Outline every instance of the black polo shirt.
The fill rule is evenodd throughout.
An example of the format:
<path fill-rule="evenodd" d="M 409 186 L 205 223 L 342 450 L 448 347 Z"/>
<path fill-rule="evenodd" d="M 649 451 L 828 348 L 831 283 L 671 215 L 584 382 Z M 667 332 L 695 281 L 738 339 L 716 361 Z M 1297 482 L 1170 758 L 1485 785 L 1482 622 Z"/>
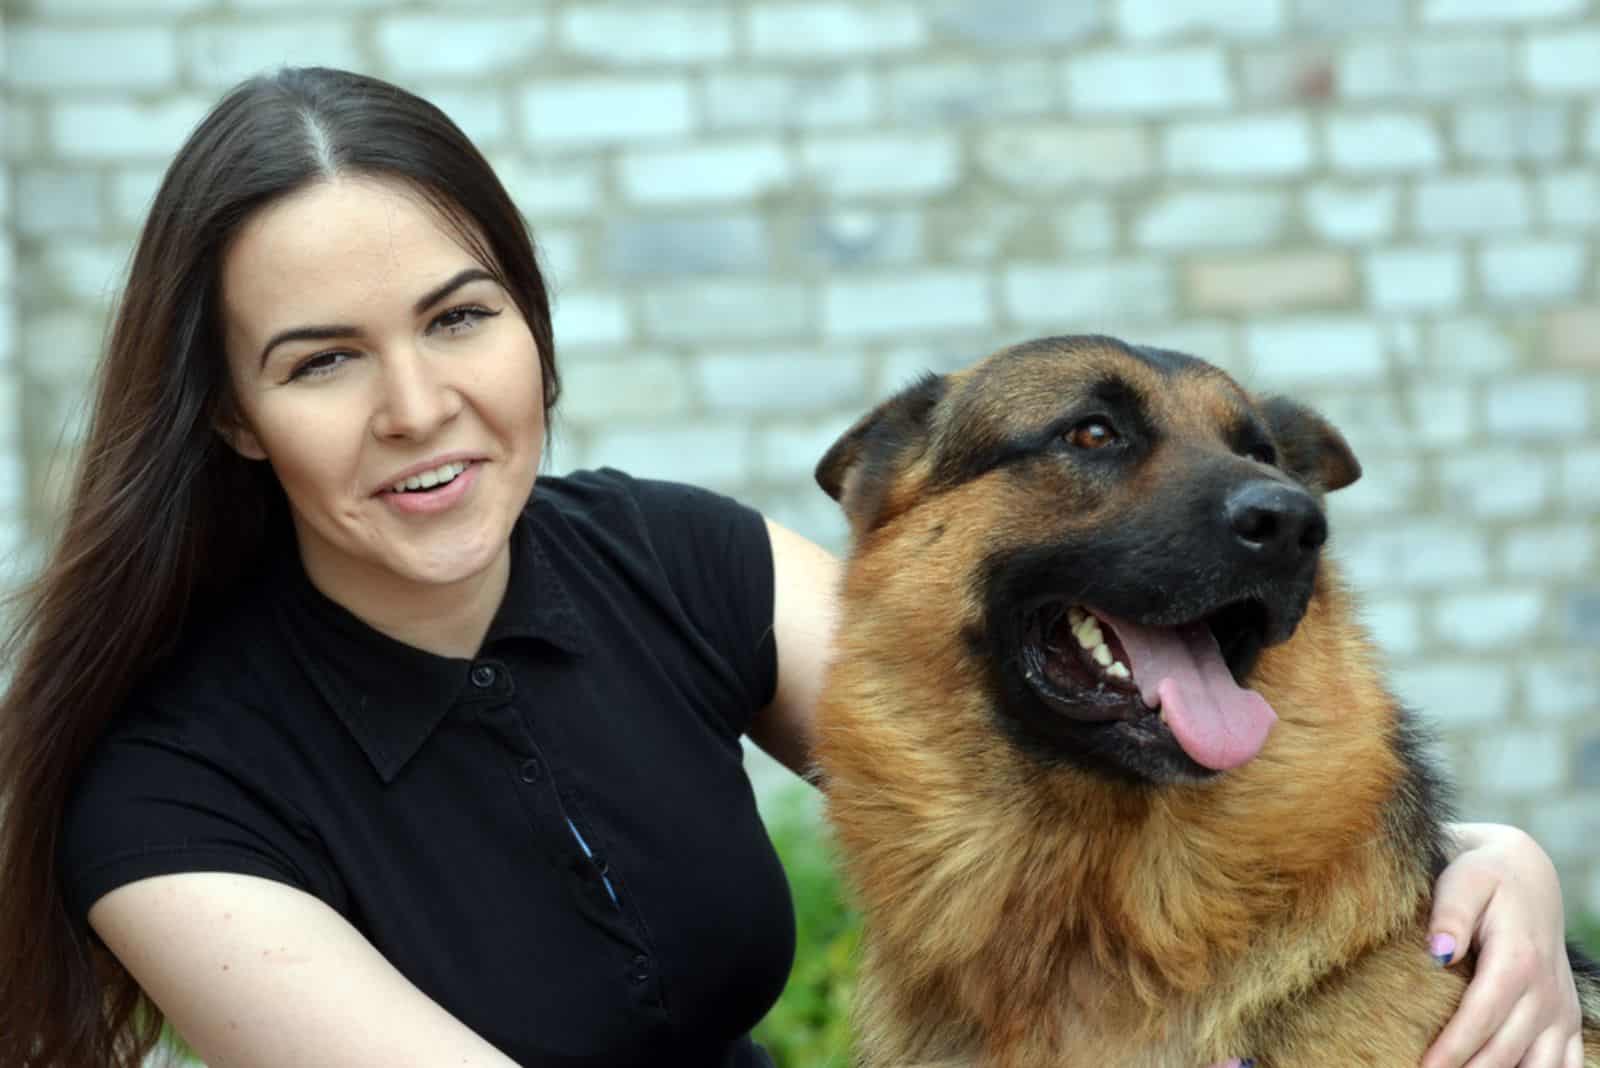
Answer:
<path fill-rule="evenodd" d="M 188 871 L 234 871 L 281 881 L 318 897 L 343 915 L 422 991 L 522 1065 L 766 1065 L 747 1035 L 782 991 L 794 950 L 793 913 L 783 873 L 759 819 L 738 740 L 754 713 L 772 700 L 776 685 L 771 548 L 759 514 L 709 492 L 602 471 L 541 480 L 514 531 L 511 584 L 476 659 L 440 658 L 383 636 L 316 591 L 290 551 L 222 617 L 194 630 L 172 668 L 145 684 L 86 764 L 69 807 L 60 850 L 65 886 L 77 917 L 109 889 L 147 876 Z"/>

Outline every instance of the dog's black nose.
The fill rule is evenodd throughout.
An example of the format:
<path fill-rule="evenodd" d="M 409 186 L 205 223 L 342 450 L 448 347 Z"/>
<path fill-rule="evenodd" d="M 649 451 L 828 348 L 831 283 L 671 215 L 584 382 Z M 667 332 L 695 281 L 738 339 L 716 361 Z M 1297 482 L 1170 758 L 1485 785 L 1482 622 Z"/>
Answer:
<path fill-rule="evenodd" d="M 1224 518 L 1238 543 L 1263 562 L 1296 565 L 1303 557 L 1320 549 L 1327 539 L 1327 523 L 1323 512 L 1317 501 L 1306 491 L 1275 481 L 1257 480 L 1235 487 L 1224 500 Z"/>

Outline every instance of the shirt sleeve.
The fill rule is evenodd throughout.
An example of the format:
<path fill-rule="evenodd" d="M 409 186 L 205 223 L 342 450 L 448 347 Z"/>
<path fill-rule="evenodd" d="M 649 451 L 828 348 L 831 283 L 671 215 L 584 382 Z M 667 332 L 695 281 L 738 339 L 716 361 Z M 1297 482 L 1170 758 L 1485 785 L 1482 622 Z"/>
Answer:
<path fill-rule="evenodd" d="M 188 872 L 228 872 L 270 878 L 317 896 L 337 909 L 343 905 L 342 893 L 313 830 L 284 804 L 228 768 L 228 760 L 165 732 L 119 731 L 100 742 L 77 779 L 65 810 L 58 855 L 62 882 L 72 914 L 81 920 L 100 897 L 120 886 L 149 877 Z"/>
<path fill-rule="evenodd" d="M 765 522 L 759 512 L 722 494 L 680 483 L 643 479 L 628 479 L 651 543 L 667 579 L 700 635 L 729 664 L 745 696 L 738 709 L 730 711 L 730 726 L 741 735 L 756 712 L 770 704 L 777 690 L 777 650 L 773 632 L 775 595 L 772 550 Z"/>

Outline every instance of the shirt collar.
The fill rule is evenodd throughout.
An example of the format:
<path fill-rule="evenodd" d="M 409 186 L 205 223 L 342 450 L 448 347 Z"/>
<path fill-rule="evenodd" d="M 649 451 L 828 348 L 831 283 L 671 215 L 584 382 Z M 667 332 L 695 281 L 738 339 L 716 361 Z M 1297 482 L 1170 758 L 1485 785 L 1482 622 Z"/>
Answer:
<path fill-rule="evenodd" d="M 280 620 L 295 655 L 316 689 L 355 739 L 384 783 L 391 782 L 454 707 L 479 705 L 509 696 L 509 680 L 488 690 L 470 685 L 470 672 L 477 660 L 440 656 L 408 645 L 376 630 L 314 587 L 295 556 L 286 562 L 279 603 Z M 542 642 L 575 657 L 589 648 L 588 633 L 565 586 L 539 536 L 529 505 L 513 527 L 511 569 L 506 593 L 485 638 L 479 659 L 491 657 L 499 644 L 520 639 Z"/>

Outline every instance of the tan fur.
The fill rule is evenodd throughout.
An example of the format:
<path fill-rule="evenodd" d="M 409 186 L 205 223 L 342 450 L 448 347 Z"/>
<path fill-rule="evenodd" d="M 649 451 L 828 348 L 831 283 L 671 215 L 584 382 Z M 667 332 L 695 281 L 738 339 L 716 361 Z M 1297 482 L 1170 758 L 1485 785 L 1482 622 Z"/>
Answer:
<path fill-rule="evenodd" d="M 980 663 L 963 636 L 983 622 L 975 569 L 996 548 L 1034 544 L 1077 519 L 1073 484 L 1042 486 L 995 473 L 930 491 L 934 452 L 951 446 L 952 427 L 997 427 L 1044 417 L 1086 376 L 1115 365 L 1153 392 L 1172 389 L 1110 349 L 1022 367 L 985 365 L 955 377 L 932 422 L 930 444 L 894 476 L 877 523 L 852 516 L 856 539 L 843 590 L 844 620 L 820 712 L 819 760 L 826 782 L 828 812 L 867 922 L 856 1022 L 863 1066 L 1191 1068 L 1237 1056 L 1256 1056 L 1262 1068 L 1356 1065 L 1413 1068 L 1461 996 L 1464 969 L 1437 967 L 1425 947 L 1431 875 L 1385 819 L 1401 767 L 1388 738 L 1398 708 L 1374 667 L 1376 657 L 1330 564 L 1324 562 L 1310 609 L 1291 640 L 1265 651 L 1251 681 L 1281 717 L 1259 758 L 1206 784 L 1151 791 L 1031 761 L 995 731 Z M 1202 374 L 1160 408 L 1175 429 L 1172 451 L 1249 400 L 1228 380 Z M 1600 1032 L 1590 1025 L 1588 1065 L 1600 1067 Z"/>

